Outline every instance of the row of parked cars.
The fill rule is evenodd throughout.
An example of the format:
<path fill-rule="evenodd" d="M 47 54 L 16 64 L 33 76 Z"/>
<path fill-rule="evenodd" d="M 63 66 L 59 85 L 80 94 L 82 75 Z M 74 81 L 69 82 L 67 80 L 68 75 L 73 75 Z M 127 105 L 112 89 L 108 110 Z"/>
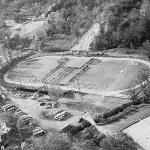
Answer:
<path fill-rule="evenodd" d="M 64 119 L 69 113 L 66 111 L 62 109 L 58 111 L 54 114 L 54 120 L 56 120 L 60 121 Z"/>
<path fill-rule="evenodd" d="M 43 99 L 41 103 L 40 101 L 40 106 L 45 106 L 45 109 L 55 108 L 59 106 L 57 105 L 60 103 L 56 102 L 50 102 L 46 100 L 48 99 Z"/>
<path fill-rule="evenodd" d="M 49 95 L 44 95 L 39 93 L 35 93 L 31 96 L 31 100 L 37 100 L 40 104 L 40 106 L 45 106 L 45 109 L 57 108 L 59 104 L 59 102 L 52 100 Z"/>
<path fill-rule="evenodd" d="M 23 92 L 20 91 L 20 92 L 17 91 L 17 87 L 13 88 L 10 90 L 11 94 L 12 94 L 17 97 L 19 97 L 23 99 L 26 99 L 32 96 L 32 94 Z"/>
<path fill-rule="evenodd" d="M 17 113 L 18 114 L 20 119 L 22 120 L 22 124 L 25 125 L 31 125 L 31 123 L 33 119 L 33 118 L 26 113 L 25 113 L 15 106 L 11 104 L 7 104 L 3 106 L 2 109 L 3 111 L 8 112 Z M 42 128 L 37 126 L 33 131 L 33 136 L 36 137 L 41 136 L 45 134 L 46 134 L 46 130 L 42 129 Z"/>

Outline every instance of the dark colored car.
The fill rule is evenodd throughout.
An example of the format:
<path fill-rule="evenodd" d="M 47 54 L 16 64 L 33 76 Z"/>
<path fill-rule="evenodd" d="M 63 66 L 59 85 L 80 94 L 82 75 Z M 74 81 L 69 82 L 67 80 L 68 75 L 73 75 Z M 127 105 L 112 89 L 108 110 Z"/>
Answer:
<path fill-rule="evenodd" d="M 41 102 L 40 105 L 41 106 L 45 106 L 47 104 L 45 102 Z"/>

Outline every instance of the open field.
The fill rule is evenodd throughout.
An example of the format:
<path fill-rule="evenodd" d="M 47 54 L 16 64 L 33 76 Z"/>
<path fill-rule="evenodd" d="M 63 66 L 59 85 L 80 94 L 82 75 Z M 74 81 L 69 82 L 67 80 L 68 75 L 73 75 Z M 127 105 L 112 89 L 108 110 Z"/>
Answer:
<path fill-rule="evenodd" d="M 58 65 L 57 60 L 56 58 L 52 59 L 54 58 L 51 59 L 51 63 L 49 63 L 49 58 L 45 58 L 47 57 L 43 58 L 43 59 L 41 58 L 40 60 L 35 58 L 36 59 L 30 59 L 17 65 L 16 68 L 13 69 L 8 76 L 10 76 L 10 79 L 16 81 L 26 82 L 26 81 L 28 82 L 34 79 L 38 79 L 42 77 L 48 73 L 49 71 L 53 69 Z M 44 60 L 45 64 L 42 64 L 42 63 Z M 17 74 L 18 78 L 17 78 L 15 74 Z"/>
<path fill-rule="evenodd" d="M 14 97 L 13 99 L 11 96 L 11 100 L 12 99 L 14 104 L 16 105 L 22 110 L 30 115 L 37 120 L 44 129 L 54 129 L 59 131 L 61 127 L 70 122 L 76 122 L 79 118 L 80 115 L 82 115 L 82 113 L 77 111 L 69 111 L 67 108 L 63 107 L 63 109 L 67 110 L 71 115 L 67 120 L 59 121 L 57 121 L 53 119 L 54 115 L 54 112 L 56 112 L 62 108 L 62 106 L 61 106 L 58 108 L 49 109 L 45 109 L 45 106 L 41 107 L 39 102 L 35 100 L 27 99 L 22 99 Z"/>
<path fill-rule="evenodd" d="M 45 38 L 44 42 L 44 46 L 42 47 L 42 51 L 45 52 L 61 52 L 70 50 L 73 45 L 78 41 L 78 38 L 77 38 L 73 36 L 66 36 L 63 34 L 57 34 L 52 37 L 49 37 Z"/>
<path fill-rule="evenodd" d="M 46 21 L 44 20 L 38 20 L 40 21 L 36 21 L 26 22 L 22 24 L 15 24 L 15 25 L 11 27 L 12 35 L 18 34 L 23 37 L 28 37 L 33 38 L 33 34 L 35 36 L 37 33 L 38 32 L 42 30 L 44 30 L 44 28 Z"/>
<path fill-rule="evenodd" d="M 150 69 L 146 65 L 142 63 L 135 60 L 131 61 L 126 59 L 120 60 L 121 59 L 94 58 L 84 57 L 86 58 L 76 57 L 72 57 L 50 56 L 45 56 L 43 57 L 39 57 L 32 59 L 28 59 L 17 65 L 5 75 L 6 82 L 18 84 L 23 84 L 30 85 L 31 83 L 39 85 L 45 83 L 50 86 L 51 85 L 55 85 L 67 89 L 71 89 L 77 91 L 86 91 L 90 90 L 93 94 L 97 92 L 113 91 L 122 90 L 126 89 L 130 87 L 132 82 L 134 82 L 138 73 L 143 69 Z"/>

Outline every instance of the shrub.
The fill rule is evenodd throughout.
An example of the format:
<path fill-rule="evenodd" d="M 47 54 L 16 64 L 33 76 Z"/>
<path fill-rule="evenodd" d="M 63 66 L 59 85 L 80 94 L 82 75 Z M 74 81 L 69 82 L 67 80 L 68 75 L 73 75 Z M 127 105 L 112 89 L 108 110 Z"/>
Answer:
<path fill-rule="evenodd" d="M 107 137 L 102 139 L 99 144 L 100 146 L 100 148 L 107 150 L 137 150 L 136 144 L 132 141 L 134 140 L 132 140 L 125 135 L 122 135 L 124 136 L 117 138 L 119 137 Z"/>
<path fill-rule="evenodd" d="M 145 40 L 147 41 L 143 42 L 143 47 L 145 51 L 145 53 L 150 60 L 150 41 L 149 40 Z"/>
<path fill-rule="evenodd" d="M 4 47 L 8 49 L 13 50 L 17 49 L 17 45 L 18 47 L 20 44 L 21 48 L 20 46 L 21 49 L 28 48 L 30 46 L 31 42 L 31 41 L 28 37 L 24 38 L 20 38 L 19 35 L 15 35 L 13 38 L 9 37 L 10 38 L 5 39 L 4 43 Z"/>
<path fill-rule="evenodd" d="M 138 108 L 135 106 L 138 105 L 142 103 L 142 101 L 133 101 L 135 102 L 131 102 L 126 104 L 121 105 L 121 106 L 114 109 L 101 115 L 98 115 L 98 114 L 93 117 L 93 120 L 100 125 L 103 125 L 111 123 L 119 119 L 124 115 Z"/>
<path fill-rule="evenodd" d="M 0 114 L 0 119 L 4 121 L 4 123 L 5 121 L 7 126 L 12 128 L 16 128 L 17 119 L 15 118 L 14 117 L 12 113 L 4 112 Z"/>
<path fill-rule="evenodd" d="M 72 146 L 72 145 L 68 139 L 64 134 L 60 134 L 55 132 L 53 133 L 50 132 L 44 137 L 31 139 L 30 144 L 26 144 L 24 150 L 38 150 L 36 149 L 41 150 L 70 150 Z"/>

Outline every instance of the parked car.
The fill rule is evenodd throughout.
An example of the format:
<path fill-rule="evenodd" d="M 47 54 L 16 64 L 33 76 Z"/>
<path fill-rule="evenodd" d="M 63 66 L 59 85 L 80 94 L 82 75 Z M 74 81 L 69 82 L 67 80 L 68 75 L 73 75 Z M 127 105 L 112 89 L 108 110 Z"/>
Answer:
<path fill-rule="evenodd" d="M 8 98 L 3 94 L 1 94 L 2 99 L 5 100 Z"/>
<path fill-rule="evenodd" d="M 25 99 L 29 96 L 26 94 L 21 94 L 21 96 L 20 97 L 24 99 Z"/>
<path fill-rule="evenodd" d="M 64 111 L 65 110 L 61 109 L 57 111 L 54 113 L 54 117 L 55 116 L 60 113 Z"/>
<path fill-rule="evenodd" d="M 87 127 L 91 125 L 91 123 L 87 120 L 85 120 L 85 119 L 81 117 L 78 122 L 80 123 L 80 126 L 85 127 Z"/>
<path fill-rule="evenodd" d="M 18 114 L 19 116 L 28 115 L 20 110 L 19 110 L 15 112 L 17 113 L 15 114 Z"/>
<path fill-rule="evenodd" d="M 60 113 L 55 116 L 54 117 L 55 120 L 59 120 L 59 121 L 64 119 L 64 117 L 69 113 L 66 111 L 64 111 Z"/>
<path fill-rule="evenodd" d="M 52 105 L 46 105 L 45 109 L 49 109 L 52 108 Z"/>
<path fill-rule="evenodd" d="M 40 127 L 36 127 L 33 131 L 33 135 L 36 137 L 43 136 L 45 133 L 46 135 L 46 130 L 45 130 Z"/>
<path fill-rule="evenodd" d="M 25 119 L 30 120 L 33 118 L 30 116 L 25 114 L 25 115 L 20 116 L 19 118 L 23 120 L 27 120 Z"/>
<path fill-rule="evenodd" d="M 65 132 L 72 128 L 72 125 L 70 124 L 66 124 L 65 126 L 61 127 L 61 128 L 60 132 Z"/>
<path fill-rule="evenodd" d="M 52 106 L 53 108 L 57 108 L 59 104 L 58 102 L 54 102 L 56 103 L 52 103 Z"/>
<path fill-rule="evenodd" d="M 39 94 L 35 93 L 31 96 L 31 100 L 37 100 L 37 95 Z"/>
<path fill-rule="evenodd" d="M 48 99 L 42 98 L 43 99 L 39 99 L 38 102 L 48 102 Z"/>
<path fill-rule="evenodd" d="M 22 125 L 30 125 L 31 121 L 31 119 L 29 118 L 24 119 L 22 121 Z"/>
<path fill-rule="evenodd" d="M 11 104 L 7 104 L 3 106 L 2 109 L 3 111 L 7 111 L 11 108 L 15 109 L 17 107 Z"/>
<path fill-rule="evenodd" d="M 15 106 L 13 107 L 12 107 L 8 109 L 7 108 L 7 112 L 12 112 L 12 113 L 16 111 L 17 108 Z"/>
<path fill-rule="evenodd" d="M 41 102 L 40 105 L 41 106 L 45 106 L 47 104 L 45 102 Z"/>

